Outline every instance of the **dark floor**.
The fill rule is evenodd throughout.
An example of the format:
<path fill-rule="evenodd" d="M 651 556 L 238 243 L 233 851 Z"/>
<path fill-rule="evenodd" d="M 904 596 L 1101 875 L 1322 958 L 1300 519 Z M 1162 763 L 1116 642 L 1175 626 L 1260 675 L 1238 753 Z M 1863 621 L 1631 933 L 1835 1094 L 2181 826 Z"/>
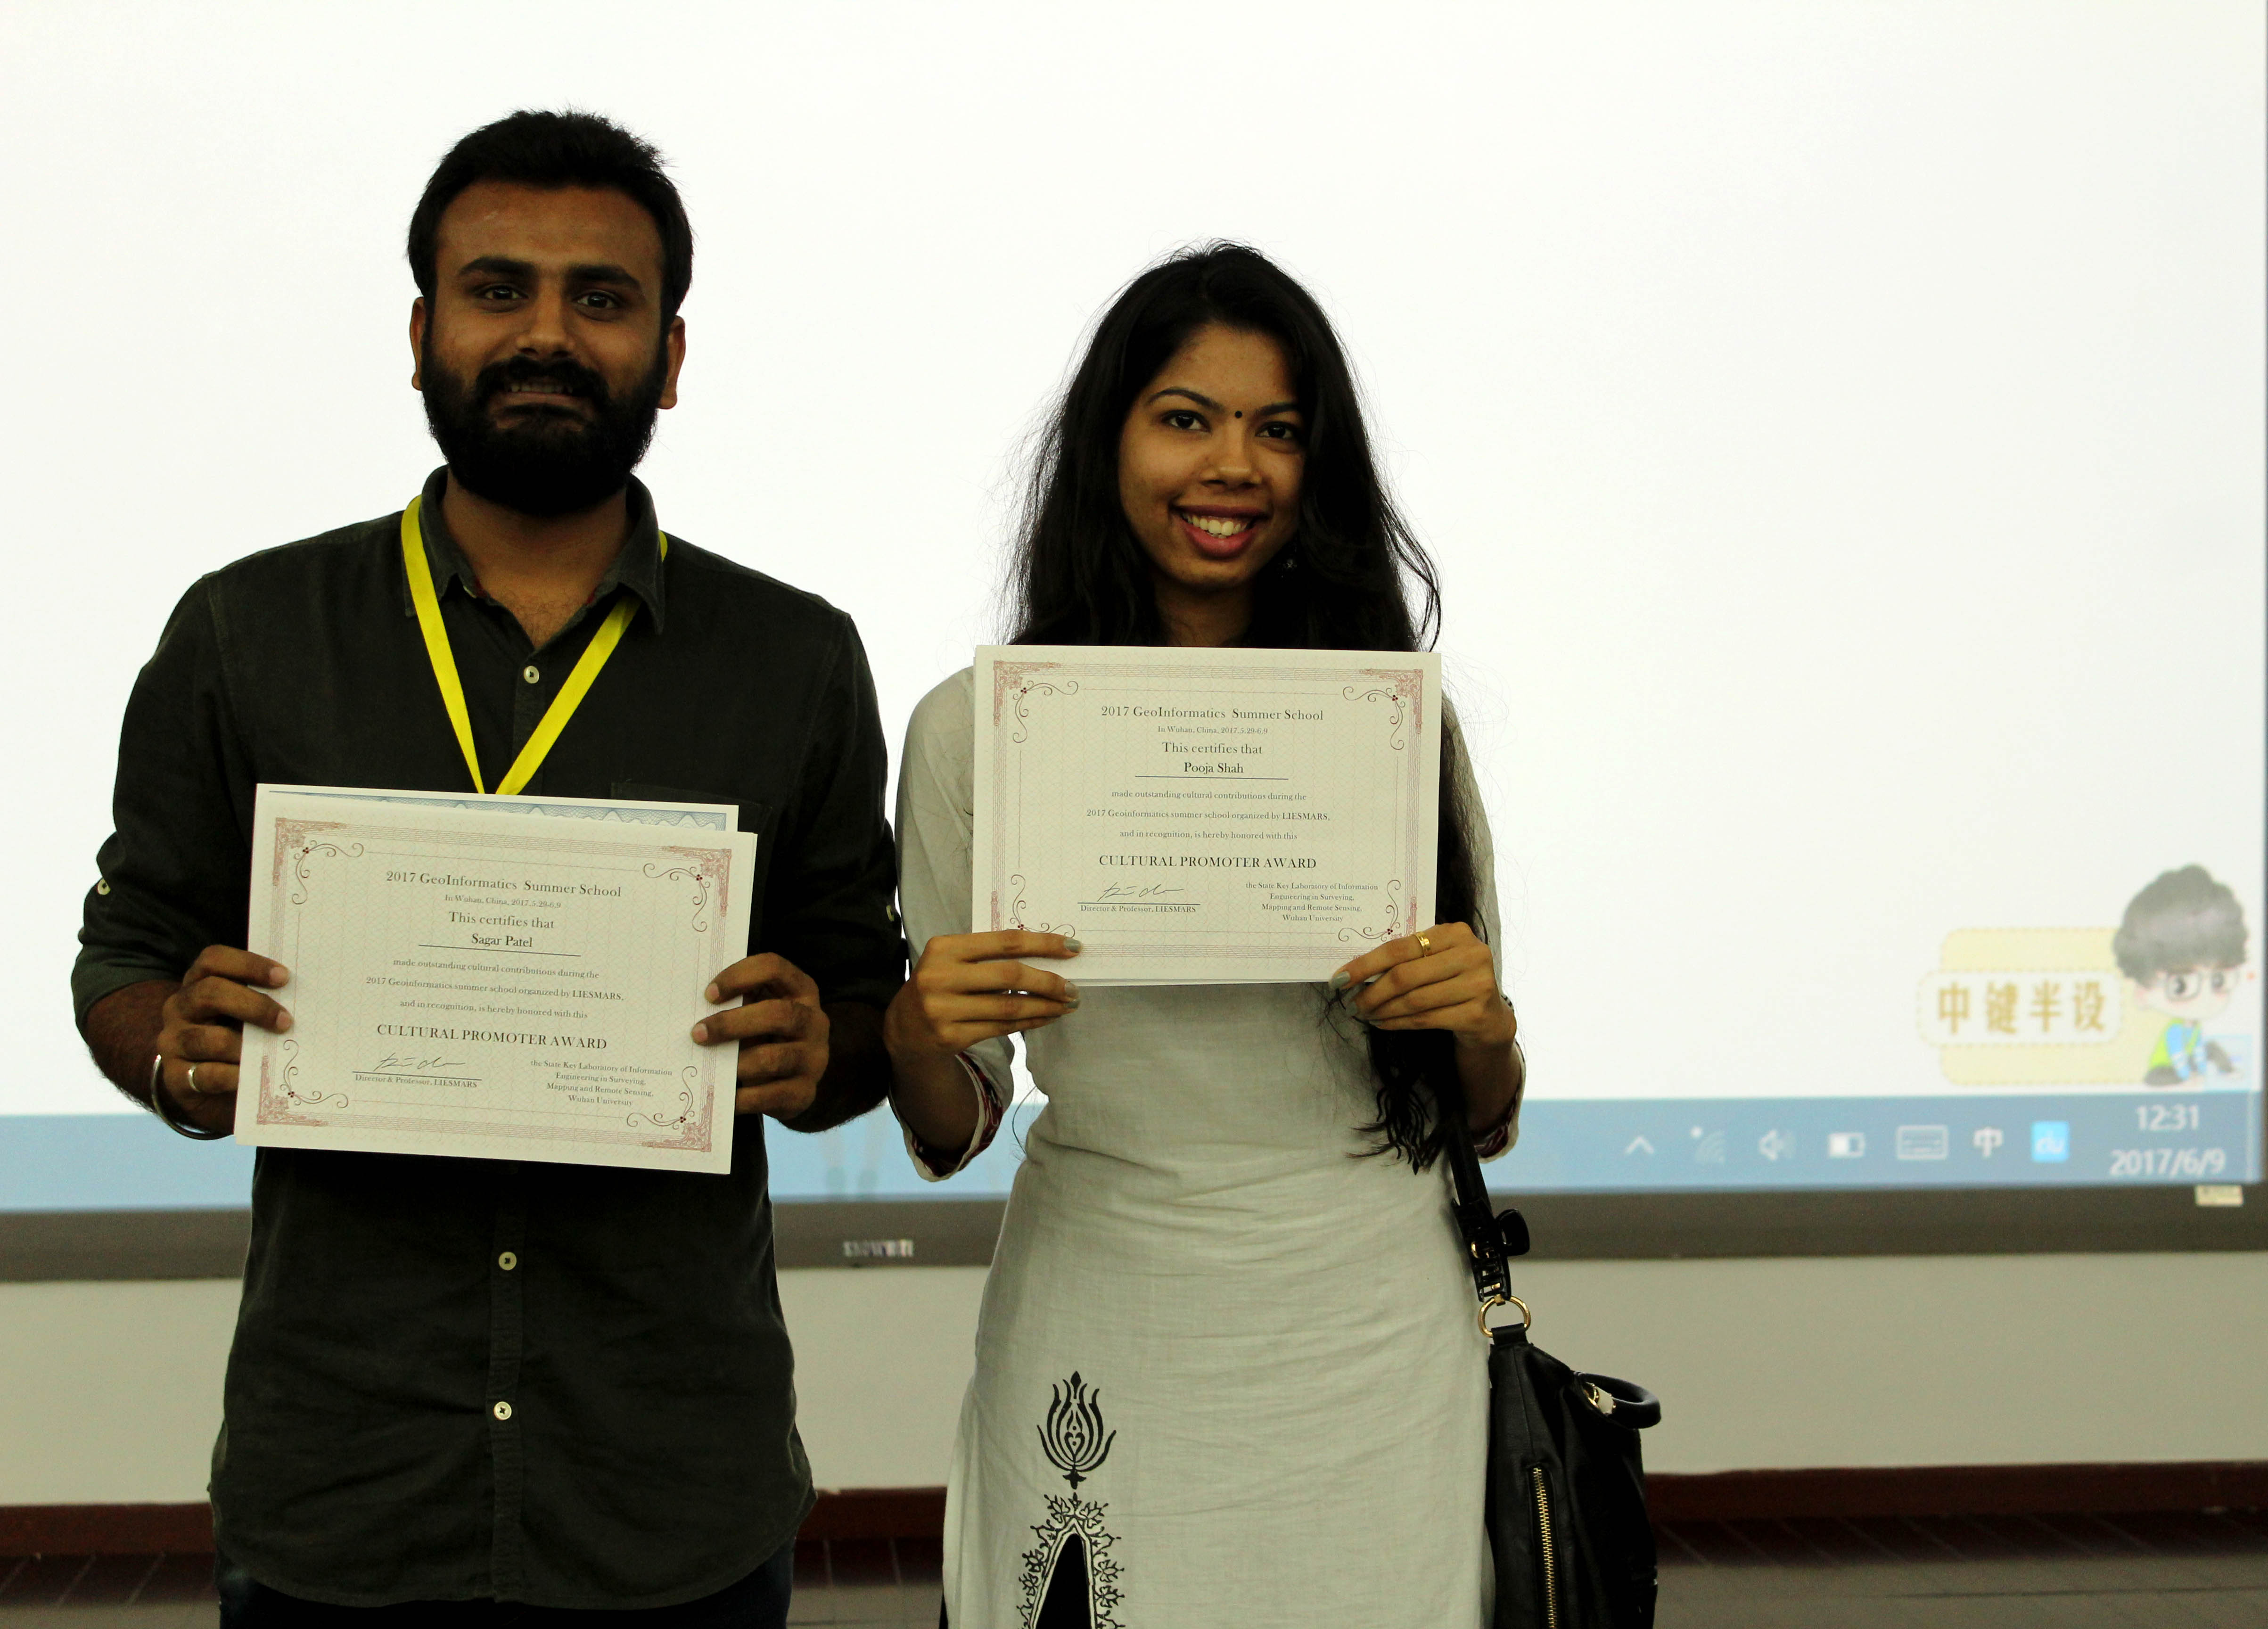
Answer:
<path fill-rule="evenodd" d="M 2268 1629 L 2268 1512 L 2215 1514 L 1671 1523 L 1662 1530 L 1661 1629 Z"/>
<path fill-rule="evenodd" d="M 1672 1522 L 1663 1529 L 1660 1629 L 2268 1629 L 2268 1511 L 2194 1515 Z M 51 1623 L 76 1629 L 209 1629 L 215 1620 L 208 1556 L 0 1559 L 0 1625 L 18 1629 Z M 807 1541 L 799 1546 L 794 1624 L 933 1628 L 938 1611 L 939 1547 L 935 1540 Z M 1153 1625 L 1144 1629 L 1234 1629 L 1234 1625 Z"/>
<path fill-rule="evenodd" d="M 208 1554 L 124 1557 L 43 1556 L 26 1559 L 0 1559 L 0 1619 L 11 1629 L 26 1629 L 48 1622 L 92 1629 L 112 1624 L 167 1629 L 207 1629 L 217 1621 L 211 1581 L 212 1557 Z"/>
<path fill-rule="evenodd" d="M 210 1629 L 217 1622 L 210 1554 L 124 1557 L 47 1556 L 23 1560 L 0 1557 L 0 1624 L 6 1629 L 31 1629 L 51 1623 L 77 1629 Z M 796 1596 L 790 1620 L 795 1625 L 870 1625 L 876 1629 L 935 1629 L 939 1616 L 940 1548 L 937 1540 L 805 1541 L 798 1545 Z"/>

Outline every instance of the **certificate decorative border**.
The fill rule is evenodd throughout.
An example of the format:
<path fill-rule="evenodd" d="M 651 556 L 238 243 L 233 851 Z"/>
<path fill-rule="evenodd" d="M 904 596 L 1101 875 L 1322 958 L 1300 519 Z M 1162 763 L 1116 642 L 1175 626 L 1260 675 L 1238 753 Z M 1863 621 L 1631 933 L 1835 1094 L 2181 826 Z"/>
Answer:
<path fill-rule="evenodd" d="M 717 1081 L 718 1059 L 706 1062 L 709 1091 L 701 1092 L 703 1065 L 685 1066 L 676 1116 L 628 1114 L 620 1131 L 574 1126 L 469 1122 L 431 1115 L 355 1116 L 352 1126 L 368 1131 L 456 1134 L 708 1154 L 715 1150 L 717 1098 L 736 1077 Z M 734 850 L 659 844 L 658 851 L 679 862 L 666 866 L 652 858 L 656 851 L 573 836 L 571 829 L 556 837 L 452 830 L 447 840 L 453 847 L 643 859 L 648 878 L 682 878 L 692 885 L 690 925 L 700 933 L 729 918 Z M 315 879 L 310 866 L 319 859 L 360 859 L 369 846 L 349 835 L 394 839 L 426 835 L 418 829 L 366 822 L 313 821 L 276 815 L 272 821 L 269 942 L 289 965 L 298 945 L 296 907 L 306 904 Z M 349 1093 L 312 1087 L 301 1080 L 298 1040 L 287 1037 L 262 1056 L 254 1115 L 255 1124 L 315 1128 L 342 1124 L 335 1111 L 352 1106 Z M 288 869 L 298 885 L 287 894 L 283 885 Z"/>
<path fill-rule="evenodd" d="M 994 796 L 1020 807 L 1012 748 L 1030 740 L 1030 702 L 1035 697 L 1079 694 L 1082 681 L 1155 678 L 1159 665 L 1105 659 L 1094 660 L 992 660 L 990 711 L 991 786 Z M 1421 664 L 1346 667 L 1285 662 L 1205 667 L 1207 681 L 1336 684 L 1346 702 L 1379 701 L 1389 704 L 1390 746 L 1398 753 L 1425 739 L 1425 667 Z M 1411 752 L 1401 780 L 1402 824 L 1405 840 L 1400 874 L 1384 880 L 1387 913 L 1372 927 L 1344 926 L 1329 931 L 1336 943 L 1377 942 L 1417 932 L 1418 896 L 1409 880 L 1426 873 L 1435 856 L 1427 851 L 1418 822 L 1425 792 L 1423 752 Z M 1009 819 L 994 818 L 984 838 L 990 844 L 990 888 L 983 918 L 988 928 L 1075 932 L 1078 924 L 1028 921 L 1021 872 L 1013 868 L 1012 851 L 1017 845 Z M 1319 932 L 1290 944 L 1218 947 L 1187 939 L 1109 946 L 1111 956 L 1128 960 L 1219 962 L 1278 960 L 1313 947 L 1326 935 Z M 1351 675 L 1371 683 L 1348 682 Z"/>
<path fill-rule="evenodd" d="M 382 805 L 490 814 L 501 812 L 611 823 L 732 831 L 735 829 L 731 806 L 675 806 L 627 800 L 513 797 L 494 794 L 451 794 L 311 786 L 279 786 L 276 790 L 294 799 L 339 801 L 363 807 Z"/>

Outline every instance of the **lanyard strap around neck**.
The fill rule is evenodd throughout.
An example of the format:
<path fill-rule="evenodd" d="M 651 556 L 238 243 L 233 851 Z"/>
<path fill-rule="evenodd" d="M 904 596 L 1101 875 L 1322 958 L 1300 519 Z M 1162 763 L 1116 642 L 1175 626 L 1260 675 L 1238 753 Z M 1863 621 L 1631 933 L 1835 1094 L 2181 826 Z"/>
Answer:
<path fill-rule="evenodd" d="M 412 498 L 401 514 L 401 542 L 410 593 L 436 682 L 476 792 L 486 792 L 470 725 L 468 710 L 431 576 L 419 521 L 422 497 Z M 497 793 L 509 796 L 525 789 L 613 652 L 636 609 L 630 600 L 625 599 L 617 601 L 591 639 L 558 693 L 497 787 Z M 666 559 L 668 544 L 666 535 L 658 532 L 660 556 Z"/>

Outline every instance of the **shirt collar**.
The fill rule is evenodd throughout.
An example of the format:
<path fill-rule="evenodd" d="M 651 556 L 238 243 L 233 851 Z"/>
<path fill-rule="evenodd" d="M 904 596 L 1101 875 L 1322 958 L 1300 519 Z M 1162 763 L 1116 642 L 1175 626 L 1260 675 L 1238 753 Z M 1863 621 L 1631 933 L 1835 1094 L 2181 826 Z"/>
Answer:
<path fill-rule="evenodd" d="M 590 604 L 606 601 L 617 586 L 628 588 L 646 608 L 657 634 L 664 630 L 666 606 L 663 569 L 655 512 L 650 491 L 634 476 L 628 481 L 626 531 L 617 556 L 594 590 Z M 438 597 L 446 597 L 453 581 L 468 594 L 479 594 L 479 580 L 448 527 L 443 511 L 448 471 L 446 465 L 431 473 L 423 489 L 418 521 Z M 401 592 L 404 615 L 416 615 L 406 579 Z"/>

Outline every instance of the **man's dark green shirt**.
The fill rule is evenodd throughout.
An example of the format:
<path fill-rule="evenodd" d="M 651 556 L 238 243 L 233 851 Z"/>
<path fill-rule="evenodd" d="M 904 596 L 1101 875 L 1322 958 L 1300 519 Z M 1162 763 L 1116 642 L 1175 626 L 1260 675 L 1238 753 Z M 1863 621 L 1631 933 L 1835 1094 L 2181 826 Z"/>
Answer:
<path fill-rule="evenodd" d="M 740 1118 L 729 1177 L 574 1165 L 262 1149 L 253 1184 L 253 1235 L 211 1483 L 220 1548 L 272 1588 L 339 1605 L 489 1596 L 570 1608 L 658 1606 L 709 1595 L 744 1577 L 793 1535 L 813 1499 L 794 1421 L 792 1356 L 776 1288 L 762 1120 Z M 821 601 L 674 538 L 662 556 L 646 491 L 634 482 L 623 549 L 589 605 L 541 651 L 480 588 L 441 519 L 442 475 L 426 486 L 423 527 L 488 785 L 501 778 L 618 594 L 637 608 L 622 641 L 526 789 L 529 794 L 732 803 L 759 843 L 749 950 L 779 952 L 814 978 L 824 999 L 886 1004 L 903 975 L 889 837 L 881 812 L 886 756 L 865 654 L 850 618 Z M 254 788 L 260 782 L 462 791 L 471 785 L 409 600 L 396 514 L 239 560 L 188 590 L 134 689 L 122 728 L 113 836 L 102 847 L 72 984 L 78 1013 L 125 984 L 180 976 L 205 945 L 245 943 Z"/>

